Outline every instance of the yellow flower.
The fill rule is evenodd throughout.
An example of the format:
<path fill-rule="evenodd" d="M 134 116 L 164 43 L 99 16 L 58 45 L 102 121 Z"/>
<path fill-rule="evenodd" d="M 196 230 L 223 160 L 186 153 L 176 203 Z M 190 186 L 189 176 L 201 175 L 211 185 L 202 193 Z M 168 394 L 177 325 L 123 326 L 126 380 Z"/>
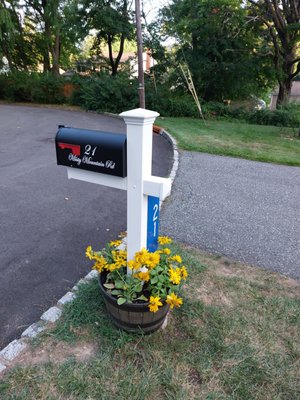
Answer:
<path fill-rule="evenodd" d="M 172 251 L 168 248 L 164 248 L 162 251 L 163 254 L 169 255 L 171 252 Z"/>
<path fill-rule="evenodd" d="M 110 272 L 112 272 L 117 269 L 118 269 L 118 265 L 114 263 L 110 263 L 112 264 L 107 264 L 106 267 Z"/>
<path fill-rule="evenodd" d="M 112 251 L 112 255 L 114 262 L 116 265 L 118 269 L 124 266 L 125 268 L 127 264 L 127 252 L 125 251 Z"/>
<path fill-rule="evenodd" d="M 159 307 L 163 305 L 161 301 L 160 302 L 160 297 L 158 297 L 150 296 L 149 304 L 149 308 L 150 312 L 157 312 Z"/>
<path fill-rule="evenodd" d="M 145 265 L 147 263 L 149 256 L 149 252 L 144 248 L 138 252 L 135 253 L 135 261 L 142 265 Z"/>
<path fill-rule="evenodd" d="M 98 272 L 102 272 L 106 267 L 107 266 L 107 262 L 105 258 L 102 256 L 98 256 L 96 261 L 92 269 L 94 269 L 98 271 Z"/>
<path fill-rule="evenodd" d="M 180 270 L 181 271 L 181 275 L 182 279 L 186 280 L 185 279 L 187 278 L 188 274 L 185 266 L 182 266 Z"/>
<path fill-rule="evenodd" d="M 117 247 L 121 245 L 122 241 L 123 240 L 114 240 L 116 241 L 112 241 L 108 244 L 110 244 L 110 246 L 115 247 Z"/>
<path fill-rule="evenodd" d="M 141 264 L 134 260 L 130 260 L 130 262 L 129 260 L 127 264 L 128 268 L 130 268 L 132 270 L 139 270 L 141 268 Z"/>
<path fill-rule="evenodd" d="M 117 260 L 116 259 L 118 256 L 118 251 L 113 250 L 111 253 L 112 255 L 113 260 Z"/>
<path fill-rule="evenodd" d="M 177 285 L 180 284 L 181 279 L 181 275 L 180 270 L 178 272 L 178 269 L 174 270 L 175 269 L 171 268 L 169 270 L 169 278 L 171 282 L 172 283 Z"/>
<path fill-rule="evenodd" d="M 166 236 L 159 236 L 158 239 L 158 243 L 161 245 L 168 244 L 172 243 L 172 239 Z"/>
<path fill-rule="evenodd" d="M 119 257 L 125 259 L 123 260 L 127 260 L 127 250 L 120 250 L 119 249 L 118 254 Z"/>
<path fill-rule="evenodd" d="M 171 257 L 170 256 L 169 261 L 173 261 L 178 263 L 182 263 L 182 259 L 180 255 L 175 255 Z"/>
<path fill-rule="evenodd" d="M 122 261 L 124 260 L 120 260 L 116 259 L 114 263 L 116 267 L 116 269 L 119 269 L 125 266 L 126 266 L 126 262 Z"/>
<path fill-rule="evenodd" d="M 148 282 L 150 279 L 150 275 L 148 271 L 144 272 L 140 272 L 136 274 L 134 274 L 134 277 L 136 277 L 141 280 L 145 282 Z"/>
<path fill-rule="evenodd" d="M 147 262 L 146 263 L 147 266 L 151 269 L 155 268 L 159 263 L 160 261 L 160 254 L 157 252 L 153 252 L 155 253 L 149 253 Z"/>
<path fill-rule="evenodd" d="M 85 256 L 91 260 L 93 259 L 93 253 L 91 245 L 90 247 L 89 245 L 86 249 L 85 255 L 87 255 Z"/>
<path fill-rule="evenodd" d="M 173 309 L 175 307 L 179 307 L 181 306 L 183 302 L 181 298 L 179 298 L 176 294 L 172 292 L 169 296 L 168 294 L 167 297 L 166 303 L 169 304 L 171 309 Z"/>

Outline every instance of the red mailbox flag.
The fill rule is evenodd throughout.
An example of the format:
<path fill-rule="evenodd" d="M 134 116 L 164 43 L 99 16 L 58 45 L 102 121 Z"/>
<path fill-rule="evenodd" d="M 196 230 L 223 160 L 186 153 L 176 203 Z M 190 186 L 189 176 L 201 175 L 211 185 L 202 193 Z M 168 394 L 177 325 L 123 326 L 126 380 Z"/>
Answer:
<path fill-rule="evenodd" d="M 69 144 L 65 143 L 58 143 L 58 146 L 62 149 L 71 149 L 72 153 L 77 156 L 80 156 L 80 145 Z"/>

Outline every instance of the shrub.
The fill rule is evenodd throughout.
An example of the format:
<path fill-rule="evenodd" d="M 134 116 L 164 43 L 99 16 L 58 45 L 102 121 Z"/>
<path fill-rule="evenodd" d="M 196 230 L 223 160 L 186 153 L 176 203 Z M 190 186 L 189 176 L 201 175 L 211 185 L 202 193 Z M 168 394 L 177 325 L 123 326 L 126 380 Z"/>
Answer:
<path fill-rule="evenodd" d="M 243 107 L 233 107 L 218 103 L 211 102 L 203 104 L 203 108 L 204 114 L 206 118 L 225 118 L 231 120 L 242 120 L 251 124 L 280 126 L 291 127 L 298 127 L 300 124 L 300 105 L 294 104 L 290 104 L 283 108 L 275 110 L 258 110 L 250 111 Z"/>
<path fill-rule="evenodd" d="M 210 118 L 211 117 L 219 117 L 228 116 L 229 114 L 229 106 L 222 103 L 216 102 L 208 102 L 203 104 L 203 111 L 206 117 Z"/>
<path fill-rule="evenodd" d="M 128 109 L 135 108 L 138 106 L 137 81 L 129 79 L 128 75 L 121 73 L 115 76 L 111 76 L 106 73 L 99 73 L 96 77 L 92 77 L 82 82 L 81 93 L 77 98 L 83 107 L 88 110 L 101 111 L 106 111 L 114 113 L 118 113 Z"/>
<path fill-rule="evenodd" d="M 150 102 L 146 100 L 147 108 L 159 111 L 162 116 L 179 117 L 187 117 L 196 118 L 199 116 L 199 112 L 195 103 L 189 99 L 185 96 L 175 97 L 177 96 L 172 95 L 168 97 L 158 97 L 154 99 Z"/>
<path fill-rule="evenodd" d="M 136 79 L 131 79 L 127 72 L 119 72 L 116 76 L 112 76 L 106 72 L 99 73 L 86 77 L 75 75 L 70 79 L 50 74 L 32 73 L 21 71 L 0 74 L 0 98 L 6 100 L 13 101 L 47 103 L 54 104 L 67 103 L 80 106 L 87 110 L 101 112 L 105 111 L 115 113 L 138 107 L 138 83 Z M 245 107 L 235 107 L 216 102 L 210 102 L 202 104 L 200 101 L 205 118 L 224 118 L 232 120 L 242 120 L 252 124 L 298 127 L 300 123 L 300 104 L 291 104 L 279 110 L 260 110 L 250 111 Z M 146 107 L 160 112 L 163 116 L 186 117 L 199 118 L 199 111 L 191 95 L 179 87 L 175 90 L 171 90 L 169 83 L 158 83 L 156 90 L 151 79 L 146 80 Z M 67 99 L 64 95 L 64 85 L 70 81 L 74 87 L 72 95 Z"/>
<path fill-rule="evenodd" d="M 189 98 L 188 95 L 184 95 L 186 96 L 175 97 L 175 96 L 168 98 L 170 99 L 165 99 L 165 114 L 169 116 L 187 117 L 191 117 L 195 118 L 199 117 L 199 111 L 195 103 L 192 98 Z"/>
<path fill-rule="evenodd" d="M 73 91 L 72 95 L 68 98 L 65 100 L 70 104 L 78 106 L 82 106 L 83 102 L 82 95 L 84 92 L 84 88 L 85 82 L 90 78 L 88 77 L 83 77 L 77 74 L 73 76 L 66 82 L 70 82 L 73 86 Z"/>
<path fill-rule="evenodd" d="M 63 88 L 65 81 L 64 77 L 59 76 L 55 76 L 49 73 L 45 74 L 33 74 L 32 77 L 33 77 L 32 100 L 33 102 L 53 104 L 60 104 L 65 102 L 65 98 L 63 92 Z"/>
<path fill-rule="evenodd" d="M 171 91 L 167 84 L 159 84 L 156 91 L 151 81 L 146 84 L 146 107 L 150 109 L 157 110 L 162 116 L 185 117 L 190 117 L 195 118 L 199 117 L 199 112 L 197 107 L 190 94 L 179 91 Z"/>
<path fill-rule="evenodd" d="M 290 127 L 298 127 L 300 124 L 300 115 L 291 111 L 287 109 L 278 109 L 273 111 L 269 110 L 258 110 L 248 114 L 247 121 L 250 123 L 262 125 L 270 125 Z"/>
<path fill-rule="evenodd" d="M 51 74 L 30 73 L 22 71 L 16 71 L 1 75 L 0 76 L 1 87 L 0 96 L 2 99 L 12 101 L 47 103 L 64 103 L 63 89 L 64 79 L 61 77 L 56 77 Z"/>
<path fill-rule="evenodd" d="M 28 102 L 32 101 L 32 92 L 31 94 L 32 86 L 32 80 L 30 77 L 30 75 L 25 72 L 21 72 L 17 72 L 9 73 L 1 75 L 1 90 L 0 95 L 2 99 L 12 101 L 28 101 Z"/>

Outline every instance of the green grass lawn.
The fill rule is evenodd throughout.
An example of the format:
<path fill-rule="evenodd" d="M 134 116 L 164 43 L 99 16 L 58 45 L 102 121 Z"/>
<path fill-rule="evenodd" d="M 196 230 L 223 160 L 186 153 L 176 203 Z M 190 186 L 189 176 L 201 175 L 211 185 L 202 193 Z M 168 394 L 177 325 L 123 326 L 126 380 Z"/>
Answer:
<path fill-rule="evenodd" d="M 298 134 L 299 129 L 272 126 L 254 125 L 236 121 L 237 122 L 219 121 L 210 120 L 204 122 L 200 119 L 165 117 L 159 117 L 155 123 L 165 129 L 176 138 L 181 149 L 242 158 L 259 161 L 296 166 L 300 166 L 300 138 Z M 55 108 L 72 111 L 82 111 L 80 107 L 65 105 L 51 105 L 27 103 L 15 103 L 23 106 Z"/>
<path fill-rule="evenodd" d="M 260 161 L 296 166 L 300 166 L 300 137 L 298 136 L 298 129 L 270 126 L 255 125 L 239 122 L 215 121 L 205 121 L 188 118 L 158 118 L 156 123 L 165 129 L 177 139 L 179 147 L 185 150 L 196 151 L 214 154 L 231 156 Z"/>
<path fill-rule="evenodd" d="M 21 356 L 21 364 L 12 366 L 0 382 L 0 400 L 72 400 L 76 399 L 115 400 L 190 400 L 194 399 L 219 400 L 295 400 L 300 398 L 299 358 L 300 354 L 300 283 L 292 280 L 218 256 L 212 256 L 194 249 L 181 246 L 185 264 L 189 266 L 190 275 L 184 289 L 184 305 L 171 314 L 166 328 L 148 336 L 131 335 L 116 329 L 109 320 L 95 280 L 81 286 L 77 299 L 66 307 L 62 318 L 54 329 L 43 335 L 28 352 Z"/>

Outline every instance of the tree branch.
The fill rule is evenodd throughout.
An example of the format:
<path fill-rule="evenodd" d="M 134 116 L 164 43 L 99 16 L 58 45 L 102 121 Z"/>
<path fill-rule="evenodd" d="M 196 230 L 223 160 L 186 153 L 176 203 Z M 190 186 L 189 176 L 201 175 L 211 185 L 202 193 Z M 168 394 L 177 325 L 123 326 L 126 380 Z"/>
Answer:
<path fill-rule="evenodd" d="M 115 61 L 115 67 L 117 71 L 122 55 L 123 55 L 124 48 L 125 38 L 125 37 L 124 33 L 122 33 L 120 40 L 120 44 L 119 51 L 117 57 Z"/>
<path fill-rule="evenodd" d="M 112 42 L 113 40 L 110 34 L 108 34 L 107 42 L 109 51 L 109 58 L 112 69 L 112 73 L 114 76 L 115 72 L 115 64 L 113 56 L 112 46 Z"/>
<path fill-rule="evenodd" d="M 290 75 L 291 79 L 295 78 L 299 73 L 300 71 L 300 63 L 298 59 L 298 64 L 296 69 L 294 73 Z"/>
<path fill-rule="evenodd" d="M 269 12 L 271 13 L 274 24 L 275 25 L 279 35 L 281 33 L 285 32 L 286 24 L 279 11 L 279 8 L 277 2 L 273 0 L 271 4 L 271 1 L 269 0 L 265 0 L 265 2 L 267 6 Z"/>
<path fill-rule="evenodd" d="M 300 62 L 300 57 L 297 58 L 290 62 L 291 65 L 296 63 L 299 62 Z"/>
<path fill-rule="evenodd" d="M 289 0 L 290 7 L 292 11 L 292 15 L 294 15 L 295 19 L 298 20 L 299 20 L 300 16 L 300 1 L 294 0 Z"/>

